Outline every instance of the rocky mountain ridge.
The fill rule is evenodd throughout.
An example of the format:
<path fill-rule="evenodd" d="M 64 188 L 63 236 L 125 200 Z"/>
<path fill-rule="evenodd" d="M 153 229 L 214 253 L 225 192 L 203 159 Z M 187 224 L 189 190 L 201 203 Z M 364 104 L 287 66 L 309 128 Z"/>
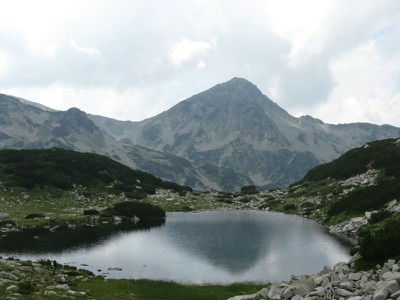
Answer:
<path fill-rule="evenodd" d="M 183 158 L 138 146 L 124 144 L 100 130 L 96 124 L 88 118 L 86 113 L 76 108 L 72 108 L 66 111 L 55 111 L 15 97 L 0 94 L 0 149 L 22 149 L 61 148 L 105 155 L 132 168 L 146 171 L 167 180 L 177 182 L 203 190 L 207 185 L 202 182 L 201 177 L 189 162 Z"/>
<path fill-rule="evenodd" d="M 208 90 L 182 101 L 170 109 L 154 117 L 138 122 L 123 122 L 97 116 L 89 116 L 101 129 L 122 142 L 132 145 L 138 145 L 155 150 L 183 157 L 189 161 L 220 190 L 234 191 L 245 185 L 254 184 L 261 188 L 285 187 L 303 177 L 307 171 L 318 164 L 328 162 L 338 157 L 347 150 L 360 146 L 370 141 L 400 136 L 400 129 L 389 125 L 380 126 L 364 123 L 331 125 L 309 116 L 297 118 L 292 116 L 263 94 L 256 86 L 244 79 L 235 78 L 227 82 L 217 85 Z"/>
<path fill-rule="evenodd" d="M 253 185 L 263 189 L 285 187 L 302 178 L 306 172 L 315 166 L 330 161 L 346 151 L 364 144 L 370 141 L 400 136 L 400 128 L 387 125 L 381 126 L 363 123 L 331 125 L 309 116 L 297 118 L 292 116 L 264 95 L 256 86 L 244 79 L 234 78 L 179 103 L 170 109 L 156 116 L 139 122 L 119 121 L 99 116 L 88 115 L 75 107 L 65 111 L 56 111 L 19 98 L 0 94 L 0 149 L 46 148 L 57 147 L 105 155 L 133 168 L 149 172 L 162 179 L 190 186 L 196 190 L 211 190 L 238 191 L 242 186 Z"/>

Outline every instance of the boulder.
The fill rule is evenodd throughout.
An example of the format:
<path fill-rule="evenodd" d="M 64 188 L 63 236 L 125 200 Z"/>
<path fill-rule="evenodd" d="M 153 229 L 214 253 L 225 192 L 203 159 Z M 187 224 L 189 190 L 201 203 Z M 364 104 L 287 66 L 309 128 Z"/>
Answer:
<path fill-rule="evenodd" d="M 55 291 L 51 290 L 45 290 L 44 293 L 45 296 L 58 296 L 58 295 Z"/>
<path fill-rule="evenodd" d="M 341 282 L 339 285 L 340 288 L 353 292 L 355 289 L 354 284 L 352 282 L 346 281 L 345 282 Z"/>
<path fill-rule="evenodd" d="M 392 294 L 398 292 L 400 289 L 400 287 L 397 281 L 398 280 L 389 280 L 391 281 L 386 281 L 382 283 L 378 284 L 377 285 L 379 289 L 383 289 L 387 290 L 389 294 Z"/>
<path fill-rule="evenodd" d="M 13 281 L 18 281 L 19 278 L 15 275 L 11 273 L 3 271 L 1 271 L 0 274 L 0 278 L 7 279 Z"/>
<path fill-rule="evenodd" d="M 396 292 L 392 294 L 391 293 L 391 298 L 394 299 L 398 299 L 396 298 L 400 297 L 400 291 L 398 291 Z"/>
<path fill-rule="evenodd" d="M 16 285 L 11 285 L 7 287 L 6 290 L 8 292 L 17 292 L 19 291 L 19 287 Z"/>
<path fill-rule="evenodd" d="M 10 217 L 10 215 L 8 213 L 0 212 L 0 221 L 9 219 Z"/>
<path fill-rule="evenodd" d="M 350 269 L 348 265 L 346 263 L 342 262 L 339 263 L 334 266 L 334 272 L 338 274 L 341 273 L 346 274 L 350 273 Z"/>
<path fill-rule="evenodd" d="M 58 284 L 60 285 L 56 285 L 55 288 L 55 289 L 62 290 L 70 290 L 70 286 L 69 288 L 68 284 Z"/>
<path fill-rule="evenodd" d="M 384 274 L 380 276 L 382 280 L 387 281 L 393 280 L 397 280 L 399 283 L 400 279 L 400 272 L 388 272 L 384 273 Z"/>
<path fill-rule="evenodd" d="M 86 296 L 86 292 L 82 292 L 73 290 L 68 290 L 67 294 L 73 297 L 84 297 Z"/>
<path fill-rule="evenodd" d="M 354 293 L 351 292 L 345 289 L 343 289 L 339 288 L 334 291 L 336 295 L 343 297 L 349 297 L 354 296 Z"/>
<path fill-rule="evenodd" d="M 348 274 L 348 279 L 354 281 L 359 281 L 361 278 L 363 274 L 361 273 L 352 273 Z"/>
<path fill-rule="evenodd" d="M 383 288 L 383 289 L 378 290 L 373 296 L 373 300 L 384 300 L 386 299 L 388 295 L 388 291 L 387 290 Z"/>

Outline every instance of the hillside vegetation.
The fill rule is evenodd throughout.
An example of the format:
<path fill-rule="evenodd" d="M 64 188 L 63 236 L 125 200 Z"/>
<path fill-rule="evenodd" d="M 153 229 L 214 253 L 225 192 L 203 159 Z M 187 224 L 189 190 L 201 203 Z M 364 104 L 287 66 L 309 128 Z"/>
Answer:
<path fill-rule="evenodd" d="M 138 195 L 154 194 L 157 188 L 170 189 L 176 191 L 189 191 L 192 189 L 170 182 L 164 181 L 148 173 L 140 171 L 136 171 L 104 156 L 90 153 L 83 153 L 69 150 L 59 149 L 42 149 L 38 150 L 0 150 L 0 175 L 5 186 L 18 186 L 30 189 L 37 188 L 53 187 L 65 190 L 72 189 L 74 184 L 89 187 L 95 187 L 102 188 L 111 184 L 113 185 L 115 191 L 131 193 L 136 191 Z"/>
<path fill-rule="evenodd" d="M 7 231 L 11 227 L 59 226 L 92 225 L 113 221 L 116 215 L 118 222 L 136 217 L 142 220 L 165 218 L 165 211 L 151 204 L 138 202 L 150 195 L 155 194 L 157 189 L 166 189 L 175 192 L 189 192 L 190 188 L 173 183 L 164 181 L 148 173 L 133 170 L 128 167 L 101 155 L 89 153 L 83 153 L 61 149 L 43 149 L 39 150 L 0 150 L 0 227 Z"/>
<path fill-rule="evenodd" d="M 333 179 L 343 181 L 366 173 L 370 170 L 377 170 L 376 181 L 370 185 L 351 189 L 348 193 L 330 203 L 329 208 L 327 212 L 329 216 L 334 216 L 342 213 L 347 214 L 361 213 L 372 210 L 381 209 L 387 203 L 392 200 L 400 197 L 400 144 L 399 140 L 390 139 L 388 140 L 379 141 L 368 143 L 363 147 L 354 149 L 349 151 L 339 158 L 330 163 L 324 164 L 317 167 L 308 172 L 304 178 L 299 184 L 314 184 L 328 181 Z"/>

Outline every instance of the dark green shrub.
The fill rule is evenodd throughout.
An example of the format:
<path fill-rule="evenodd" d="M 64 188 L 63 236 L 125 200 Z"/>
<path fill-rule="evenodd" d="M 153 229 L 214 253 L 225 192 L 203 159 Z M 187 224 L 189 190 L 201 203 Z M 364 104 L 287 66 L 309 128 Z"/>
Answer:
<path fill-rule="evenodd" d="M 21 280 L 17 285 L 19 289 L 18 292 L 19 293 L 25 295 L 31 294 L 35 289 L 35 285 L 29 281 L 25 280 Z"/>
<path fill-rule="evenodd" d="M 375 230 L 371 230 L 363 233 L 363 238 L 360 244 L 360 253 L 365 260 L 373 261 L 374 260 L 383 260 L 400 255 L 400 219 L 389 219 L 384 222 L 383 226 Z"/>
<path fill-rule="evenodd" d="M 44 215 L 43 214 L 33 213 L 31 214 L 29 214 L 24 217 L 26 219 L 33 219 L 40 218 L 44 218 Z"/>
<path fill-rule="evenodd" d="M 250 186 L 243 186 L 241 189 L 241 193 L 244 194 L 258 194 L 259 192 L 256 187 L 257 186 L 252 185 L 248 185 Z"/>
<path fill-rule="evenodd" d="M 4 220 L 0 221 L 0 227 L 7 226 L 5 225 L 10 225 L 15 226 L 16 224 L 17 223 L 13 220 Z"/>
<path fill-rule="evenodd" d="M 390 211 L 382 210 L 371 214 L 370 224 L 374 224 L 384 220 L 385 219 L 389 218 L 391 215 Z"/>
<path fill-rule="evenodd" d="M 94 209 L 87 209 L 89 210 L 84 210 L 83 214 L 86 215 L 98 215 L 99 213 L 100 212 Z"/>
<path fill-rule="evenodd" d="M 232 204 L 233 202 L 231 199 L 227 198 L 217 198 L 217 200 L 216 198 L 217 202 L 225 203 L 228 204 Z"/>
<path fill-rule="evenodd" d="M 358 213 L 372 210 L 377 209 L 381 209 L 384 205 L 390 201 L 399 197 L 400 195 L 400 181 L 396 179 L 387 179 L 379 181 L 377 185 L 368 186 L 364 188 L 356 190 L 350 193 L 345 197 L 333 203 L 328 211 L 328 216 L 333 216 L 342 213 Z"/>
<path fill-rule="evenodd" d="M 131 201 L 123 201 L 125 202 L 116 203 L 113 208 L 114 212 L 118 215 L 125 216 L 131 218 L 135 216 L 141 219 L 154 219 L 165 218 L 165 212 L 160 208 L 152 205 L 148 203 L 135 202 Z"/>
<path fill-rule="evenodd" d="M 141 191 L 140 191 L 134 190 L 136 191 L 126 192 L 125 191 L 125 196 L 130 199 L 135 200 L 135 199 L 138 200 L 143 199 L 147 197 L 147 194 L 145 192 Z"/>
<path fill-rule="evenodd" d="M 186 205 L 181 208 L 182 211 L 186 211 L 187 212 L 192 211 L 192 208 Z"/>
<path fill-rule="evenodd" d="M 284 207 L 284 211 L 293 210 L 291 209 L 296 209 L 296 206 L 293 204 L 285 204 Z"/>

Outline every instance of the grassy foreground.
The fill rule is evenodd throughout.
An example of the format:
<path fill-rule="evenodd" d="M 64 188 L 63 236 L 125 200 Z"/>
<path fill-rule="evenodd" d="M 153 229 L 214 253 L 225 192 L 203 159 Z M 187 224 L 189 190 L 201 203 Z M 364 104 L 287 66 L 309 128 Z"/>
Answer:
<path fill-rule="evenodd" d="M 90 290 L 90 298 L 107 300 L 118 299 L 144 299 L 148 300 L 155 299 L 173 300 L 198 299 L 227 299 L 235 295 L 256 293 L 266 285 L 247 284 L 217 285 L 184 285 L 172 282 L 144 280 L 103 280 L 100 278 L 94 278 L 88 281 L 79 283 L 78 290 Z"/>

